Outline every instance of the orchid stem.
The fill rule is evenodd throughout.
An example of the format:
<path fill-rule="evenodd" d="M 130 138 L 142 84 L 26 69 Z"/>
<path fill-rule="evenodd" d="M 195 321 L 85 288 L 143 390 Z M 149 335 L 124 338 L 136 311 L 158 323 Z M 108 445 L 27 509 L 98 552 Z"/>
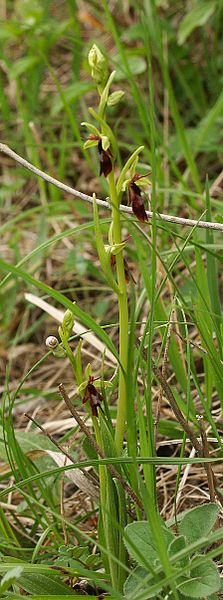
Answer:
<path fill-rule="evenodd" d="M 115 435 L 115 442 L 118 454 L 122 454 L 123 444 L 123 440 L 125 431 L 126 411 L 126 378 L 128 355 L 128 310 L 127 293 L 123 257 L 123 253 L 121 252 L 116 255 L 117 280 L 120 291 L 118 298 L 119 306 L 119 352 L 121 367 L 119 373 L 119 384 L 117 410 L 117 415 Z M 112 207 L 112 226 L 114 244 L 120 244 L 122 240 L 121 233 L 121 225 L 119 207 L 119 201 L 114 178 L 114 173 L 113 169 L 108 176 L 108 180 L 110 193 L 110 199 Z"/>

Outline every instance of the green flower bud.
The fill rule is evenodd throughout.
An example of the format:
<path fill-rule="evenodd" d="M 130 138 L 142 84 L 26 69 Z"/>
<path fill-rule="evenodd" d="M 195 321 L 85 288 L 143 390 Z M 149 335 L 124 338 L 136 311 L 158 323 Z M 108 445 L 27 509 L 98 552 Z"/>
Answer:
<path fill-rule="evenodd" d="M 123 97 L 125 92 L 121 90 L 118 90 L 114 92 L 108 97 L 107 104 L 109 106 L 113 106 L 117 104 Z"/>
<path fill-rule="evenodd" d="M 74 316 L 70 309 L 67 309 L 65 313 L 63 318 L 62 325 L 62 329 L 64 334 L 65 334 L 68 340 L 70 338 L 73 329 L 74 323 Z"/>
<path fill-rule="evenodd" d="M 89 52 L 88 57 L 88 62 L 91 69 L 91 75 L 95 82 L 98 86 L 103 86 L 105 83 L 107 79 L 108 74 L 107 65 L 107 60 L 100 50 L 97 46 L 98 45 L 94 44 Z"/>

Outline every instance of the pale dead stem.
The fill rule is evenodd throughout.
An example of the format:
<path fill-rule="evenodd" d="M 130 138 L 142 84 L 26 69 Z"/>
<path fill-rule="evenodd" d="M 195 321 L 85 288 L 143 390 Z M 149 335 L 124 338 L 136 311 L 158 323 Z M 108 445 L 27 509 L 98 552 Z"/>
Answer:
<path fill-rule="evenodd" d="M 0 142 L 0 152 L 5 154 L 36 175 L 55 186 L 59 189 L 75 197 L 91 203 L 93 203 L 93 198 L 83 193 L 78 191 L 54 178 L 43 171 L 37 168 L 12 150 L 6 145 Z M 189 219 L 157 213 L 156 216 L 157 221 L 163 221 L 191 227 L 198 226 L 196 227 L 222 231 L 223 233 L 223 224 L 220 223 Z M 109 203 L 100 199 L 96 199 L 98 205 L 102 206 L 107 209 L 111 210 L 111 207 Z M 120 211 L 126 213 L 133 214 L 131 207 L 120 205 Z M 151 220 L 153 215 L 152 211 L 146 211 L 147 218 Z"/>
<path fill-rule="evenodd" d="M 95 485 L 95 481 L 94 481 L 89 473 L 85 470 L 79 469 L 75 469 L 77 478 L 75 482 L 78 487 L 94 498 L 98 498 L 98 490 Z M 60 452 L 61 456 L 63 456 L 63 461 L 66 457 L 66 463 L 68 459 L 70 464 L 71 463 L 75 464 L 76 462 L 72 456 L 64 447 L 60 445 L 50 433 L 38 422 L 32 416 L 27 413 L 23 414 L 38 427 L 42 432 L 57 448 Z M 85 483 L 84 479 L 88 480 Z M 50 450 L 48 453 L 50 454 Z"/>

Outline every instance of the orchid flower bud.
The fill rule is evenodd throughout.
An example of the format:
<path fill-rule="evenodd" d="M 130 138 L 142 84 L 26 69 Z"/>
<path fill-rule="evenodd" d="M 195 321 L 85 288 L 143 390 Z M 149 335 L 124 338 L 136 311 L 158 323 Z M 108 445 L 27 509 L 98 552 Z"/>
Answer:
<path fill-rule="evenodd" d="M 62 330 L 68 340 L 71 335 L 73 330 L 74 322 L 74 316 L 70 309 L 69 309 L 65 311 L 62 323 Z"/>
<path fill-rule="evenodd" d="M 117 90 L 110 94 L 109 98 L 108 96 L 107 105 L 110 106 L 114 106 L 119 103 L 119 102 L 123 97 L 125 93 L 125 92 L 121 90 Z"/>
<path fill-rule="evenodd" d="M 94 44 L 89 52 L 88 57 L 88 62 L 91 69 L 91 75 L 93 79 L 98 86 L 103 86 L 106 82 L 108 75 L 107 65 L 107 61 L 105 57 L 97 46 L 98 45 Z"/>

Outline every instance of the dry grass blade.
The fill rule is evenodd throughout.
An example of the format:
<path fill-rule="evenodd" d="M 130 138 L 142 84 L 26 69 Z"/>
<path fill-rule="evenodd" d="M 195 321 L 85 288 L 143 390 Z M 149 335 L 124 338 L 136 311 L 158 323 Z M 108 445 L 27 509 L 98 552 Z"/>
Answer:
<path fill-rule="evenodd" d="M 61 467 L 64 465 L 65 456 L 67 460 L 66 465 L 75 464 L 75 461 L 68 451 L 57 442 L 37 421 L 32 417 L 29 414 L 25 413 L 25 416 L 37 426 L 41 430 L 44 435 L 49 438 L 52 443 L 61 451 L 57 452 L 46 450 L 46 453 L 55 461 L 57 465 Z M 85 493 L 93 497 L 94 498 L 98 498 L 99 494 L 97 489 L 95 485 L 93 484 L 89 475 L 79 469 L 75 469 L 74 471 L 69 471 L 68 477 L 72 480 L 75 485 Z"/>
<path fill-rule="evenodd" d="M 94 334 L 86 329 L 85 327 L 75 320 L 75 323 L 73 328 L 73 332 L 81 337 L 92 346 L 101 354 L 105 354 L 106 358 L 112 362 L 112 365 L 116 364 L 116 360 L 114 356 Z M 39 297 L 34 295 L 30 293 L 25 293 L 26 300 L 38 307 L 54 318 L 57 322 L 62 323 L 64 315 L 63 311 L 60 310 L 52 306 L 47 302 Z"/>

